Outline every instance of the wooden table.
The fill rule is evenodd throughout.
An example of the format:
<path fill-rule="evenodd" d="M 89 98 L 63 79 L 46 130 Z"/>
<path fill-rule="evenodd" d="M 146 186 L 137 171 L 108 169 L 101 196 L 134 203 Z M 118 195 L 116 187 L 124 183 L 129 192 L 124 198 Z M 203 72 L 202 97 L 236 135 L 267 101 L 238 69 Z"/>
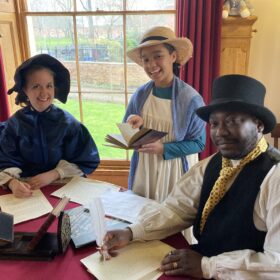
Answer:
<path fill-rule="evenodd" d="M 70 280 L 74 279 L 81 280 L 93 279 L 93 276 L 89 273 L 79 260 L 97 251 L 94 246 L 76 249 L 70 245 L 65 254 L 56 256 L 53 260 L 49 261 L 6 260 L 0 260 L 0 280 L 61 280 L 65 279 Z M 47 216 L 45 216 L 19 224 L 14 227 L 15 232 L 19 231 L 26 232 L 37 232 Z M 187 247 L 188 245 L 182 234 L 177 234 L 164 240 L 163 241 L 178 249 Z M 59 187 L 51 185 L 43 188 L 42 191 L 52 205 L 56 205 L 58 198 L 49 195 Z M 191 278 L 175 277 L 169 277 L 162 275 L 159 280 L 169 280 L 189 279 Z M 57 220 L 49 227 L 49 232 L 56 232 L 57 226 Z M 66 209 L 72 208 L 79 205 L 71 202 L 67 205 Z M 0 187 L 0 195 L 6 194 L 9 192 L 2 190 Z"/>

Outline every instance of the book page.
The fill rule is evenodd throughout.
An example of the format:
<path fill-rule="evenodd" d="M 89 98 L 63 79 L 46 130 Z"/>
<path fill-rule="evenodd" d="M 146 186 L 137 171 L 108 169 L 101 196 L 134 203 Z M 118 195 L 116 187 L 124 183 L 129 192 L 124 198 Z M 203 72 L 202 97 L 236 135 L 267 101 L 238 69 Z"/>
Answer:
<path fill-rule="evenodd" d="M 23 198 L 18 198 L 11 194 L 4 195 L 0 196 L 0 204 L 2 211 L 14 215 L 14 224 L 15 224 L 36 218 L 46 214 L 53 210 L 52 206 L 44 195 L 40 190 L 34 190 L 31 197 Z"/>
<path fill-rule="evenodd" d="M 108 216 L 126 221 L 133 223 L 137 222 L 137 220 L 139 213 L 144 206 L 149 203 L 156 203 L 155 201 L 141 196 L 137 195 L 130 191 L 126 191 L 122 192 L 104 192 L 101 198 L 104 207 L 105 213 Z"/>
<path fill-rule="evenodd" d="M 108 134 L 110 135 L 106 135 L 105 140 L 105 141 L 114 145 L 118 145 L 116 146 L 127 149 L 128 145 L 126 141 L 122 135 L 118 134 Z"/>
<path fill-rule="evenodd" d="M 82 177 L 74 177 L 72 180 L 61 188 L 52 193 L 51 195 L 59 197 L 63 197 L 64 195 L 71 198 L 69 199 L 72 201 L 83 205 L 88 203 L 92 197 L 97 197 L 101 196 L 104 192 L 110 191 L 114 191 L 116 192 L 118 191 L 120 187 L 109 183 Z"/>
<path fill-rule="evenodd" d="M 132 128 L 132 125 L 128 123 L 118 123 L 117 125 L 122 135 L 126 142 L 126 143 L 130 143 L 131 138 L 138 132 L 139 132 L 139 128 Z"/>
<path fill-rule="evenodd" d="M 107 261 L 103 261 L 99 252 L 97 252 L 81 260 L 81 261 L 94 276 L 100 280 L 111 280 L 113 275 L 113 280 L 131 280 L 158 279 L 162 274 L 163 272 L 157 271 L 164 256 L 174 248 L 160 241 L 150 241 L 148 242 L 132 242 L 127 246 L 117 251 L 118 255 Z"/>

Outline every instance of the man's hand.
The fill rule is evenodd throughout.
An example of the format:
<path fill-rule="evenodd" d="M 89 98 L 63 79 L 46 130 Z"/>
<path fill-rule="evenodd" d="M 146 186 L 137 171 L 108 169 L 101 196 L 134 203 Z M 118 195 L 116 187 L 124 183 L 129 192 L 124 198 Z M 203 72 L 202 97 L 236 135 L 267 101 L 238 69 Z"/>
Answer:
<path fill-rule="evenodd" d="M 139 128 L 143 125 L 144 121 L 143 121 L 142 117 L 141 117 L 138 115 L 132 115 L 132 116 L 128 118 L 127 123 L 131 124 L 133 128 Z"/>
<path fill-rule="evenodd" d="M 179 249 L 181 250 L 176 250 L 172 251 L 167 255 L 164 258 L 161 264 L 161 266 L 160 270 L 166 274 L 167 275 L 186 275 L 198 278 L 202 278 L 203 277 L 203 273 L 201 267 L 201 261 L 203 256 L 196 252 L 192 250 L 188 249 Z"/>
<path fill-rule="evenodd" d="M 38 189 L 51 183 L 56 180 L 60 177 L 58 173 L 55 169 L 54 169 L 47 172 L 42 173 L 30 178 L 28 181 L 29 185 L 33 188 L 31 189 Z"/>
<path fill-rule="evenodd" d="M 22 182 L 16 179 L 13 179 L 9 182 L 8 186 L 9 188 L 15 196 L 21 198 L 26 197 L 30 197 L 32 194 L 32 190 L 31 186 L 27 183 L 26 182 Z"/>
<path fill-rule="evenodd" d="M 140 148 L 136 149 L 139 152 L 141 152 L 153 154 L 157 154 L 162 155 L 164 151 L 164 147 L 162 143 L 161 143 L 159 139 L 158 141 L 151 143 L 143 145 Z"/>
<path fill-rule="evenodd" d="M 104 243 L 102 247 L 101 246 L 101 251 L 107 251 L 110 255 L 114 255 L 113 251 L 121 248 L 126 246 L 132 239 L 132 233 L 130 229 L 129 228 L 125 228 L 127 229 L 121 230 L 108 231 L 104 238 Z"/>

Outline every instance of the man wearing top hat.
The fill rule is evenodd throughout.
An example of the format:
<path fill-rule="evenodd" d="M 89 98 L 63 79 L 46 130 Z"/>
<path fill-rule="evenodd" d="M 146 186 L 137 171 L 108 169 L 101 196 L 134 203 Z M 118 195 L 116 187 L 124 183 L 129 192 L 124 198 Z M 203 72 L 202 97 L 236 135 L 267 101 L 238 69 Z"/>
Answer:
<path fill-rule="evenodd" d="M 139 239 L 144 240 L 161 239 L 180 231 L 193 225 L 198 244 L 192 245 L 190 249 L 173 250 L 162 260 L 161 269 L 166 275 L 187 275 L 195 277 L 210 279 L 280 279 L 280 163 L 280 155 L 279 151 L 268 145 L 263 135 L 270 132 L 276 124 L 275 117 L 271 111 L 264 106 L 265 87 L 258 81 L 247 76 L 239 75 L 227 75 L 218 78 L 213 82 L 212 99 L 209 105 L 197 109 L 198 116 L 209 123 L 210 127 L 211 139 L 218 149 L 217 153 L 198 163 L 186 173 L 176 185 L 172 192 L 162 204 L 147 205 L 143 208 L 139 217 L 139 222 L 122 231 L 113 231 L 106 234 L 104 249 L 110 251 L 126 245 L 129 241 Z"/>

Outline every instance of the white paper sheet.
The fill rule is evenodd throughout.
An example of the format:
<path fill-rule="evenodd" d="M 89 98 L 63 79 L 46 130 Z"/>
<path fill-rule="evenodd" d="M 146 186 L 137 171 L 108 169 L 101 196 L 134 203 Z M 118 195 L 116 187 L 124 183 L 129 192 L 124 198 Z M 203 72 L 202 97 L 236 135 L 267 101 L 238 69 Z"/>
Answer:
<path fill-rule="evenodd" d="M 161 272 L 157 271 L 164 256 L 174 248 L 160 241 L 151 241 L 149 242 L 134 242 L 118 251 L 118 255 L 107 261 L 102 261 L 101 257 L 99 252 L 93 254 L 81 260 L 81 261 L 87 268 L 90 273 L 100 280 L 112 280 L 110 279 L 119 280 L 148 280 L 158 279 L 162 274 Z"/>
<path fill-rule="evenodd" d="M 34 190 L 31 197 L 25 198 L 18 198 L 11 194 L 4 195 L 0 196 L 0 204 L 2 211 L 14 215 L 14 224 L 15 224 L 36 218 L 48 213 L 52 211 L 53 207 L 52 206 L 44 195 L 40 190 Z"/>
<path fill-rule="evenodd" d="M 94 197 L 100 197 L 104 192 L 111 191 L 118 191 L 120 187 L 109 183 L 90 179 L 81 177 L 74 177 L 72 180 L 61 188 L 52 193 L 51 195 L 59 197 L 61 197 L 65 195 L 70 198 L 71 201 L 84 205 L 88 203 L 89 203 L 90 199 Z"/>
<path fill-rule="evenodd" d="M 149 203 L 157 203 L 150 199 L 137 195 L 130 191 L 125 191 L 123 192 L 107 192 L 103 193 L 102 197 L 101 197 L 106 215 L 133 223 L 137 221 L 138 215 L 143 206 Z"/>

